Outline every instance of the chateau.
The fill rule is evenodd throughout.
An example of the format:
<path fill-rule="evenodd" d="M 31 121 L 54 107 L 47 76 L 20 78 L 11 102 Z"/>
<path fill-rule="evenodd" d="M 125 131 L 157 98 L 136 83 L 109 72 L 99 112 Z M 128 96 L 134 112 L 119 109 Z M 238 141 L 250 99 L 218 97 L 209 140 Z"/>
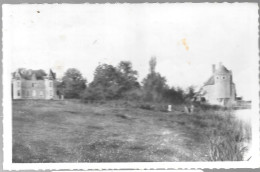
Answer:
<path fill-rule="evenodd" d="M 196 101 L 204 102 L 215 105 L 219 105 L 228 106 L 234 104 L 236 99 L 236 93 L 235 84 L 233 83 L 232 76 L 232 71 L 227 69 L 225 66 L 220 63 L 217 69 L 215 65 L 212 65 L 212 75 L 204 84 L 204 85 L 200 90 L 195 97 Z"/>
<path fill-rule="evenodd" d="M 42 70 L 33 70 L 19 69 L 13 73 L 12 74 L 12 98 L 15 99 L 53 99 L 57 98 L 56 87 L 56 74 L 50 70 L 48 75 Z"/>

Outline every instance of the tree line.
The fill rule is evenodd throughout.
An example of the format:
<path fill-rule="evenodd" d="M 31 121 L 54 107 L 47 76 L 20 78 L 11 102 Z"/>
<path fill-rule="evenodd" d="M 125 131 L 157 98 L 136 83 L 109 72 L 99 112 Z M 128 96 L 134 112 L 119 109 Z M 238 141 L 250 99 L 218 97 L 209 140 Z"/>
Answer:
<path fill-rule="evenodd" d="M 97 66 L 94 72 L 94 78 L 92 82 L 88 83 L 86 79 L 78 69 L 72 68 L 68 69 L 63 76 L 61 81 L 57 83 L 57 89 L 59 93 L 64 95 L 65 98 L 73 98 L 80 99 L 86 102 L 90 102 L 102 100 L 116 100 L 121 99 L 130 100 L 134 100 L 150 102 L 165 102 L 178 104 L 183 103 L 190 100 L 195 95 L 194 91 L 194 87 L 190 86 L 186 91 L 181 88 L 170 87 L 167 83 L 166 78 L 156 71 L 156 58 L 152 57 L 149 62 L 149 67 L 150 67 L 148 75 L 143 79 L 141 83 L 138 82 L 138 72 L 134 70 L 131 61 L 122 61 L 116 66 L 104 63 Z"/>

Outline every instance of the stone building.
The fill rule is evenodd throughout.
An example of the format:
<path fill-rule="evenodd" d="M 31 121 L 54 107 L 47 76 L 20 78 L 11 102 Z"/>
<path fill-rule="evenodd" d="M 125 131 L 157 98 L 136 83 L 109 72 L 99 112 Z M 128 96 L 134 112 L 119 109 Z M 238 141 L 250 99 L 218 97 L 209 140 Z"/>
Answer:
<path fill-rule="evenodd" d="M 212 75 L 204 84 L 204 85 L 196 95 L 195 99 L 201 102 L 205 102 L 209 104 L 218 105 L 228 106 L 234 104 L 236 99 L 236 93 L 235 84 L 233 83 L 232 76 L 232 71 L 227 69 L 225 66 L 220 63 L 217 69 L 216 69 L 215 65 L 212 65 Z"/>
<path fill-rule="evenodd" d="M 56 74 L 50 70 L 48 75 L 42 70 L 33 70 L 19 69 L 13 73 L 12 74 L 12 98 L 15 99 L 56 99 L 57 97 L 56 82 Z"/>

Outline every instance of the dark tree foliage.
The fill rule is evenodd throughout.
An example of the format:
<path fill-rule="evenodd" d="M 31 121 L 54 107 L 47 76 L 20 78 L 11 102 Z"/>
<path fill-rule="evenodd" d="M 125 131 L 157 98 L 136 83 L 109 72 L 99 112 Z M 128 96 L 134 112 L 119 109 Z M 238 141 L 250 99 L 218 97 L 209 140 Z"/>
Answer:
<path fill-rule="evenodd" d="M 142 87 L 139 83 L 137 79 L 138 75 L 137 71 L 133 69 L 131 62 L 127 61 L 121 61 L 115 68 L 113 65 L 105 64 L 99 64 L 96 68 L 94 74 L 94 79 L 84 91 L 84 92 L 80 97 L 85 101 L 110 100 L 121 99 L 138 101 L 159 102 L 164 102 L 176 104 L 184 103 L 187 97 L 193 97 L 194 89 L 190 88 L 189 89 L 187 94 L 180 88 L 169 87 L 166 82 L 166 78 L 156 71 L 156 58 L 153 56 L 149 62 L 150 67 L 149 74 L 144 78 L 142 82 Z M 69 78 L 75 78 L 73 75 Z"/>
<path fill-rule="evenodd" d="M 86 89 L 85 90 L 81 97 L 82 99 L 83 100 L 87 102 L 88 101 L 93 102 L 91 101 L 104 100 L 105 98 L 105 96 L 104 91 L 100 85 L 95 86 L 97 87 L 90 86 Z"/>
<path fill-rule="evenodd" d="M 120 86 L 119 90 L 119 94 L 122 95 L 130 91 L 131 90 L 135 89 L 140 88 L 140 85 L 138 81 L 137 82 L 138 72 L 135 70 L 133 70 L 131 62 L 127 61 L 121 61 L 118 66 L 117 69 L 119 76 L 118 81 Z"/>
<path fill-rule="evenodd" d="M 165 77 L 161 76 L 159 72 L 158 74 L 155 70 L 156 64 L 156 58 L 154 57 L 152 57 L 149 63 L 150 65 L 150 72 L 147 76 L 143 81 L 143 86 L 144 94 L 144 99 L 148 101 L 163 101 L 163 94 L 164 90 L 168 88 Z"/>
<path fill-rule="evenodd" d="M 174 89 L 176 88 L 172 87 L 168 89 L 166 89 L 164 90 L 163 95 L 164 101 L 175 104 L 180 104 L 184 102 L 184 93 L 182 89 L 180 88 Z"/>
<path fill-rule="evenodd" d="M 65 95 L 65 84 L 61 81 L 57 81 L 55 82 L 56 88 L 56 93 L 58 96 Z"/>
<path fill-rule="evenodd" d="M 60 88 L 60 91 L 64 93 L 65 98 L 80 98 L 80 96 L 82 93 L 86 88 L 86 79 L 83 78 L 81 72 L 77 69 L 73 68 L 69 68 L 65 73 L 64 77 L 62 78 L 62 82 L 58 84 L 58 88 Z"/>
<path fill-rule="evenodd" d="M 150 73 L 155 73 L 155 68 L 157 63 L 156 58 L 157 57 L 151 57 L 150 61 L 149 62 L 150 69 Z"/>
<path fill-rule="evenodd" d="M 191 87 L 188 87 L 186 92 L 187 92 L 185 95 L 185 99 L 188 101 L 192 101 L 193 97 L 194 99 L 195 94 L 195 90 L 194 86 L 189 86 Z"/>
<path fill-rule="evenodd" d="M 93 82 L 91 82 L 89 86 L 85 91 L 83 97 L 83 99 L 88 100 L 94 100 L 107 99 L 105 100 L 117 99 L 121 98 L 129 91 L 136 88 L 139 88 L 139 84 L 137 80 L 137 71 L 133 70 L 131 62 L 125 61 L 121 61 L 117 67 L 112 66 L 114 65 L 102 64 L 98 65 L 94 73 L 94 78 Z"/>
<path fill-rule="evenodd" d="M 119 88 L 119 75 L 115 67 L 111 65 L 105 64 L 100 64 L 96 69 L 94 73 L 94 79 L 92 83 L 90 83 L 90 88 L 96 88 L 94 89 L 98 90 L 93 93 L 98 93 L 97 97 L 104 99 L 112 99 L 119 98 L 118 92 Z"/>

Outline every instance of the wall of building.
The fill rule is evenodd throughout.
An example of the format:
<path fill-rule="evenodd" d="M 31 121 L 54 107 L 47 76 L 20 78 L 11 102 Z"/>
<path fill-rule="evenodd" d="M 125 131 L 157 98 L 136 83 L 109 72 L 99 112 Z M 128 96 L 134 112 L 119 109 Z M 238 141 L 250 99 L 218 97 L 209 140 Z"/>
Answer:
<path fill-rule="evenodd" d="M 45 90 L 44 81 L 42 80 L 23 80 L 22 85 L 22 96 L 23 98 L 34 99 L 45 99 Z"/>
<path fill-rule="evenodd" d="M 54 84 L 53 80 L 51 80 L 45 79 L 44 82 L 45 88 L 45 92 L 46 94 L 45 99 L 54 99 L 55 92 L 54 91 Z"/>
<path fill-rule="evenodd" d="M 206 92 L 205 98 L 207 103 L 211 104 L 222 105 L 231 105 L 235 103 L 236 92 L 235 88 L 235 84 L 232 83 L 232 79 L 230 74 L 228 74 L 222 75 L 218 74 L 214 76 L 215 82 L 215 84 L 213 85 L 208 85 L 203 88 Z"/>
<path fill-rule="evenodd" d="M 13 79 L 12 82 L 12 94 L 14 99 L 21 99 L 22 97 L 21 84 L 21 80 L 17 80 Z"/>
<path fill-rule="evenodd" d="M 214 85 L 206 85 L 208 86 L 204 86 L 203 90 L 206 92 L 205 96 L 204 96 L 206 100 L 206 102 L 210 103 L 215 97 L 214 92 L 215 94 L 214 89 Z"/>
<path fill-rule="evenodd" d="M 12 91 L 13 95 L 13 99 L 54 99 L 56 94 L 53 82 L 53 80 L 46 79 L 44 80 L 27 80 L 21 79 L 23 80 L 13 80 L 12 83 L 13 87 Z M 16 93 L 20 92 L 20 96 Z M 20 88 L 19 86 L 20 84 Z"/>
<path fill-rule="evenodd" d="M 230 74 L 215 74 L 215 85 L 216 89 L 215 90 L 216 94 L 216 98 L 220 99 L 223 98 L 230 98 L 231 96 L 231 78 Z"/>

